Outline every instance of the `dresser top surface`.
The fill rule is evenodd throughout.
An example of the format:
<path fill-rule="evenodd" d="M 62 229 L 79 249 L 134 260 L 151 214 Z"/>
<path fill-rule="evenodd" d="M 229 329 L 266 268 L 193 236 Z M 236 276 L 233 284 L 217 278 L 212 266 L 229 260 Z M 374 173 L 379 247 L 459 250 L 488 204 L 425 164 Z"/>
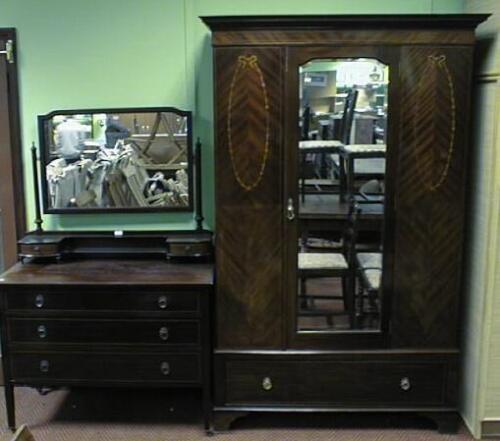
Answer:
<path fill-rule="evenodd" d="M 0 286 L 11 285 L 144 285 L 176 285 L 213 286 L 213 265 L 206 263 L 176 263 L 154 260 L 139 260 L 93 259 L 56 263 L 28 263 L 24 264 L 18 263 L 0 276 Z"/>

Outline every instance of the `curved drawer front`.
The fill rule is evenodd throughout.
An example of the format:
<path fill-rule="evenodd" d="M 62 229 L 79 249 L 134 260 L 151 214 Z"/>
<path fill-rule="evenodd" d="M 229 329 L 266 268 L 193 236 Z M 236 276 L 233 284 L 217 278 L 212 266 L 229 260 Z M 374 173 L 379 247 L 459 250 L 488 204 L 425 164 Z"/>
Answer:
<path fill-rule="evenodd" d="M 199 355 L 195 354 L 108 354 L 94 353 L 90 354 L 76 353 L 57 353 L 20 353 L 11 355 L 11 363 L 12 377 L 15 382 L 21 383 L 27 380 L 41 383 L 74 382 L 139 382 L 143 383 L 156 382 L 201 383 Z"/>
<path fill-rule="evenodd" d="M 239 360 L 226 362 L 226 389 L 225 404 L 244 404 L 265 405 L 271 403 L 289 405 L 360 407 L 388 407 L 437 406 L 445 404 L 446 363 L 411 363 L 328 361 L 264 362 L 248 362 Z"/>
<path fill-rule="evenodd" d="M 15 292 L 7 291 L 7 309 L 12 310 L 28 310 L 39 311 L 62 310 L 87 311 L 115 311 L 162 312 L 167 314 L 171 312 L 199 312 L 199 293 L 191 291 L 151 291 L 143 292 L 136 290 L 121 289 L 99 290 L 90 289 L 86 290 L 76 287 L 73 292 L 67 289 L 52 289 L 48 290 L 32 288 L 17 289 Z"/>
<path fill-rule="evenodd" d="M 171 345 L 198 345 L 200 341 L 199 321 L 193 320 L 110 320 L 94 319 L 90 320 L 76 319 L 35 319 L 9 318 L 8 323 L 9 340 L 12 344 L 19 343 L 47 343 L 112 344 L 146 344 Z"/>

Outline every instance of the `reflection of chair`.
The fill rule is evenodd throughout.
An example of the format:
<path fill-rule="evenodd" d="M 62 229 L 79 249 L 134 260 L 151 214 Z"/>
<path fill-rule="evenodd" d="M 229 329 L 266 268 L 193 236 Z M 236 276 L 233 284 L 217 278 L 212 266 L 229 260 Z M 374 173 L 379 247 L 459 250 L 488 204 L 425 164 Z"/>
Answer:
<path fill-rule="evenodd" d="M 350 145 L 343 145 L 340 150 L 341 161 L 341 165 L 340 169 L 341 173 L 340 198 L 343 202 L 347 198 L 355 193 L 355 179 L 358 174 L 355 168 L 355 163 L 364 162 L 368 161 L 371 166 L 375 165 L 375 169 L 371 170 L 367 177 L 372 178 L 384 179 L 385 169 L 386 144 L 352 144 Z M 369 161 L 379 160 L 380 163 L 369 162 Z"/>
<path fill-rule="evenodd" d="M 164 169 L 167 170 L 176 170 L 185 168 L 185 165 L 180 164 L 187 156 L 187 143 L 184 141 L 185 137 L 185 129 L 186 119 L 175 116 L 173 118 L 165 113 L 157 112 L 153 125 L 149 134 L 140 134 L 136 133 L 127 138 L 127 142 L 135 146 L 138 154 L 149 168 L 156 170 Z M 154 146 L 155 142 L 160 142 L 166 144 L 163 148 L 165 150 L 172 147 L 176 149 L 172 156 L 168 160 L 162 161 L 159 165 L 157 160 L 150 154 L 150 150 Z M 158 133 L 161 125 L 163 129 L 162 133 Z"/>
<path fill-rule="evenodd" d="M 340 124 L 340 133 L 339 140 L 345 145 L 350 144 L 352 128 L 354 117 L 356 104 L 358 95 L 358 91 L 355 89 L 350 89 L 347 94 L 344 104 L 344 107 L 342 117 Z M 346 186 L 344 165 L 338 153 L 336 156 L 332 155 L 332 164 L 335 175 L 339 178 L 341 194 L 343 189 Z"/>
<path fill-rule="evenodd" d="M 354 327 L 355 319 L 354 282 L 354 264 L 355 250 L 354 227 L 359 209 L 352 203 L 348 215 L 349 223 L 343 235 L 343 251 L 336 252 L 312 253 L 304 251 L 298 254 L 298 276 L 300 281 L 299 292 L 299 315 L 311 317 L 325 316 L 328 327 L 333 327 L 333 315 L 348 315 L 350 327 Z M 313 278 L 339 278 L 341 282 L 342 295 L 311 295 L 307 293 L 307 280 Z M 319 300 L 343 300 L 344 311 L 336 311 L 331 308 L 317 308 L 315 304 Z"/>
<path fill-rule="evenodd" d="M 382 253 L 377 252 L 371 253 L 357 253 L 356 258 L 357 274 L 358 278 L 357 307 L 356 321 L 361 324 L 367 315 L 373 319 L 379 317 L 379 293 L 381 285 L 382 273 Z M 365 300 L 369 302 L 365 310 Z"/>
<path fill-rule="evenodd" d="M 301 139 L 304 140 L 309 140 L 309 133 L 311 114 L 311 109 L 309 105 L 305 105 L 304 111 L 302 115 L 302 128 Z"/>
<path fill-rule="evenodd" d="M 339 167 L 341 166 L 338 162 L 338 147 L 343 144 L 350 142 L 350 138 L 358 92 L 351 89 L 347 94 L 345 101 L 340 127 L 340 140 L 328 140 L 308 141 L 310 138 L 309 125 L 310 127 L 311 110 L 309 106 L 306 106 L 302 116 L 302 142 L 299 143 L 299 151 L 301 158 L 301 197 L 303 202 L 305 198 L 306 162 L 306 154 L 320 155 L 320 159 L 319 164 L 321 164 L 320 169 L 316 171 L 315 176 L 320 179 L 326 178 L 327 162 L 327 157 L 332 156 L 331 164 L 339 179 L 343 178 L 345 174 L 340 172 Z M 318 184 L 318 193 L 324 193 Z M 313 142 L 317 143 L 313 146 L 308 144 Z"/>
<path fill-rule="evenodd" d="M 320 154 L 323 156 L 327 154 L 338 154 L 339 150 L 342 145 L 339 141 L 335 140 L 312 140 L 308 141 L 300 141 L 299 145 L 299 149 L 301 157 L 301 187 L 300 185 L 301 193 L 301 198 L 304 203 L 305 197 L 306 161 L 306 157 L 308 153 L 315 154 Z M 322 193 L 320 190 L 318 193 Z"/>
<path fill-rule="evenodd" d="M 345 100 L 344 108 L 341 122 L 340 135 L 340 141 L 344 144 L 350 144 L 351 133 L 355 110 L 358 93 L 356 89 L 352 89 L 348 91 L 347 96 Z"/>
<path fill-rule="evenodd" d="M 353 264 L 356 266 L 353 269 L 356 275 L 357 283 L 355 327 L 363 327 L 365 318 L 368 316 L 372 321 L 367 325 L 372 328 L 375 320 L 380 317 L 379 293 L 381 288 L 383 255 L 379 249 L 371 252 L 356 252 Z M 357 201 L 357 206 L 365 204 L 374 204 L 373 199 Z M 353 232 L 353 239 L 358 243 L 357 227 L 354 223 Z M 379 202 L 383 205 L 383 200 Z M 359 213 L 362 213 L 360 208 Z"/>
<path fill-rule="evenodd" d="M 373 179 L 364 183 L 359 189 L 359 195 L 366 201 L 378 202 L 382 202 L 384 198 L 384 192 L 385 194 L 384 186 L 384 182 L 377 179 Z"/>

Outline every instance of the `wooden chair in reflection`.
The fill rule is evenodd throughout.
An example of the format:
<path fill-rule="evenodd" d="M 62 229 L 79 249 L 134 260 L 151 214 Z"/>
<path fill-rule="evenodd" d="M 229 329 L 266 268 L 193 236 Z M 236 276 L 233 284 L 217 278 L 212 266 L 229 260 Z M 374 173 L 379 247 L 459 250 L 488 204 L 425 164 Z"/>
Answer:
<path fill-rule="evenodd" d="M 354 117 L 358 93 L 357 89 L 351 89 L 348 93 L 346 98 L 342 117 L 340 130 L 341 132 L 340 137 L 340 141 L 345 145 L 351 144 L 351 133 Z"/>
<path fill-rule="evenodd" d="M 353 203 L 350 207 L 348 215 L 348 223 L 343 234 L 342 244 L 337 252 L 310 252 L 306 249 L 301 250 L 298 255 L 299 299 L 299 317 L 320 318 L 324 317 L 326 321 L 326 329 L 335 329 L 334 316 L 344 316 L 348 317 L 349 328 L 353 328 L 356 322 L 354 274 L 355 244 L 355 229 L 359 208 Z M 339 294 L 311 294 L 307 292 L 307 280 L 315 278 L 335 278 L 341 280 L 341 289 Z M 339 309 L 332 307 L 321 306 L 317 304 L 326 302 L 330 303 L 341 300 L 343 308 Z"/>
<path fill-rule="evenodd" d="M 340 168 L 342 165 L 339 158 L 340 148 L 343 144 L 349 144 L 350 140 L 358 91 L 352 88 L 347 94 L 345 101 L 340 127 L 340 139 L 311 139 L 309 127 L 310 127 L 311 111 L 309 106 L 305 107 L 302 118 L 301 142 L 299 142 L 299 146 L 301 173 L 301 200 L 305 200 L 306 189 L 307 157 L 312 155 L 316 155 L 321 159 L 317 162 L 321 165 L 314 171 L 314 176 L 320 180 L 326 178 L 328 167 L 328 159 L 331 159 L 330 164 L 334 174 L 340 179 L 345 179 L 345 173 L 341 173 Z M 321 184 L 315 184 L 316 189 L 316 193 L 325 193 L 321 188 Z M 345 186 L 346 184 L 341 182 L 340 185 Z"/>
<path fill-rule="evenodd" d="M 382 273 L 383 254 L 381 250 L 381 244 L 377 243 L 371 251 L 369 246 L 362 251 L 356 251 L 353 263 L 356 283 L 357 287 L 356 294 L 356 313 L 354 323 L 356 328 L 373 328 L 377 326 L 377 322 L 380 318 L 380 291 L 382 280 Z M 360 188 L 360 195 L 355 202 L 359 214 L 361 215 L 363 210 L 363 206 L 367 204 L 383 204 L 383 185 L 379 182 L 375 180 L 369 182 Z M 359 249 L 363 247 L 359 240 L 357 225 L 355 221 L 353 228 L 353 239 L 356 244 L 353 248 Z"/>
<path fill-rule="evenodd" d="M 356 253 L 356 271 L 358 283 L 356 313 L 356 326 L 372 328 L 375 327 L 376 322 L 380 316 L 380 292 L 382 276 L 382 252 L 363 252 L 361 253 Z"/>
<path fill-rule="evenodd" d="M 359 183 L 365 181 L 373 179 L 383 179 L 385 174 L 385 168 L 386 144 L 351 144 L 342 146 L 339 151 L 340 157 L 340 201 L 348 200 L 350 195 L 354 194 Z"/>

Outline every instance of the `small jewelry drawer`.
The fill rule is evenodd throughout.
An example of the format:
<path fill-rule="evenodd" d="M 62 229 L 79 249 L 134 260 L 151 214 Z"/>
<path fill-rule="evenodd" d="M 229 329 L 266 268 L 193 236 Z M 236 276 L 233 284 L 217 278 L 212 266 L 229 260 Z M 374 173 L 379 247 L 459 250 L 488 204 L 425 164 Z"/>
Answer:
<path fill-rule="evenodd" d="M 17 318 L 9 318 L 7 322 L 10 344 L 14 345 L 18 343 L 38 343 L 54 344 L 63 343 L 86 344 L 100 344 L 104 345 L 117 344 L 141 344 L 170 346 L 175 345 L 200 345 L 200 325 L 198 320 L 119 320 L 91 319 Z"/>
<path fill-rule="evenodd" d="M 196 313 L 200 311 L 199 297 L 200 293 L 186 290 L 170 291 L 154 291 L 142 292 L 135 290 L 114 288 L 107 291 L 75 287 L 73 292 L 63 289 L 39 289 L 31 288 L 19 288 L 14 291 L 6 291 L 7 310 L 56 311 L 105 311 L 128 312 L 160 312 L 166 315 L 173 313 Z"/>
<path fill-rule="evenodd" d="M 148 354 L 76 353 L 39 352 L 41 353 L 13 353 L 10 358 L 13 382 L 20 383 L 25 381 L 41 383 L 45 381 L 49 384 L 80 382 L 84 381 L 92 383 L 108 382 L 134 382 L 147 383 L 154 382 L 201 383 L 200 362 L 198 354 Z"/>

